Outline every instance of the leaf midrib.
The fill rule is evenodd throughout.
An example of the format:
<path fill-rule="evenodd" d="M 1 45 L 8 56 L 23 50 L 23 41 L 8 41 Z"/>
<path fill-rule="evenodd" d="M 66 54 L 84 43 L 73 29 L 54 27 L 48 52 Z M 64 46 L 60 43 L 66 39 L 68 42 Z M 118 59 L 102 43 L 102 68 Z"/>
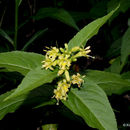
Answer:
<path fill-rule="evenodd" d="M 16 67 L 28 70 L 33 70 L 31 68 L 18 65 L 14 64 L 6 63 L 0 63 L 0 65 L 6 65 L 14 67 Z"/>
<path fill-rule="evenodd" d="M 82 43 L 79 45 L 81 45 L 86 41 L 87 43 L 89 35 L 93 32 L 93 31 L 92 29 L 88 35 L 87 36 L 87 40 L 85 37 Z M 95 29 L 94 30 L 94 31 L 98 29 L 98 25 L 99 26 L 98 24 Z M 97 19 L 97 20 L 101 20 L 99 19 L 101 18 Z M 97 33 L 96 31 L 95 35 Z"/>
<path fill-rule="evenodd" d="M 14 94 L 13 93 L 9 96 L 9 100 L 10 98 L 13 98 L 21 95 L 24 94 L 26 91 L 28 92 L 31 91 L 37 87 L 34 87 L 35 86 L 39 87 L 41 85 L 46 83 L 50 83 L 54 78 L 51 78 L 51 80 L 46 80 L 45 76 L 47 76 L 45 75 L 35 82 L 34 82 L 30 84 L 29 87 L 26 88 L 24 88 L 24 90 L 19 90 L 19 89 L 17 89 L 14 91 Z M 50 73 L 50 74 L 48 74 L 49 78 L 51 75 L 54 75 L 54 73 Z M 44 82 L 41 83 L 40 82 L 42 79 L 45 79 Z M 33 86 L 33 89 L 30 89 L 30 86 Z M 21 87 L 21 85 L 18 86 L 18 87 Z M 34 84 L 38 84 L 38 85 L 34 85 Z M 16 92 L 18 91 L 19 93 Z M 18 94 L 21 93 L 21 94 Z M 8 99 L 8 96 L 7 99 Z M 28 91 L 27 91 L 28 90 Z M 16 94 L 15 94 L 16 93 Z"/>
<path fill-rule="evenodd" d="M 15 102 L 9 104 L 4 107 L 0 108 L 0 111 L 8 107 L 9 106 L 13 105 L 24 100 L 25 99 L 20 99 L 22 100 L 19 100 Z"/>
<path fill-rule="evenodd" d="M 82 101 L 82 98 L 80 98 L 80 96 L 76 95 L 73 91 L 71 91 L 73 93 L 73 95 L 75 95 L 85 107 L 87 107 L 88 109 L 96 119 L 102 127 L 102 128 L 106 129 L 102 126 L 101 122 L 98 119 L 96 115 L 92 113 L 91 109 L 87 105 L 85 105 L 84 100 Z M 83 113 L 81 111 L 78 112 Z M 84 114 L 81 114 L 84 115 Z M 83 103 L 82 102 L 83 102 Z"/>

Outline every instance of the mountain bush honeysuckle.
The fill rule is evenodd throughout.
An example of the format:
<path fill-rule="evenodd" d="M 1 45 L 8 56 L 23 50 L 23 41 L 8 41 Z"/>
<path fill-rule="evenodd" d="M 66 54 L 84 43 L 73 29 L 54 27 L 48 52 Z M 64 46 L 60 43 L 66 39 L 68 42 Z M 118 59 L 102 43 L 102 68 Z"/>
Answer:
<path fill-rule="evenodd" d="M 43 50 L 46 52 L 45 59 L 45 60 L 41 62 L 43 63 L 42 68 L 49 69 L 53 71 L 55 67 L 59 67 L 57 68 L 59 69 L 57 74 L 58 76 L 62 76 L 65 78 L 58 82 L 58 85 L 56 89 L 54 89 L 54 94 L 53 98 L 56 98 L 58 102 L 56 103 L 59 104 L 59 100 L 66 100 L 68 96 L 67 93 L 68 93 L 70 88 L 72 84 L 77 84 L 79 88 L 84 81 L 84 79 L 83 81 L 84 76 L 82 76 L 78 73 L 75 75 L 70 76 L 69 71 L 72 62 L 78 61 L 77 60 L 77 58 L 82 57 L 90 58 L 88 57 L 95 58 L 87 54 L 91 52 L 90 47 L 91 46 L 89 46 L 85 48 L 77 46 L 74 47 L 70 50 L 68 50 L 68 46 L 65 42 L 65 48 L 61 48 L 59 49 L 55 47 L 50 47 L 52 48 L 45 47 L 49 50 Z"/>

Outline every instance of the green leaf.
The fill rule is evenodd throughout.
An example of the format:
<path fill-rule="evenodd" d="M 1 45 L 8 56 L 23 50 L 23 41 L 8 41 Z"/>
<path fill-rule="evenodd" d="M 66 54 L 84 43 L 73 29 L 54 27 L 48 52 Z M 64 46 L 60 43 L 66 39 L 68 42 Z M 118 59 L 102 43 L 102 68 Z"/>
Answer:
<path fill-rule="evenodd" d="M 108 50 L 106 56 L 106 57 L 110 58 L 109 59 L 120 55 L 121 48 L 122 38 L 120 38 L 118 39 L 112 43 L 112 44 Z"/>
<path fill-rule="evenodd" d="M 42 65 L 41 62 L 44 58 L 44 56 L 39 54 L 26 52 L 18 51 L 14 51 L 10 52 L 0 53 L 0 67 L 5 68 L 9 71 L 16 71 L 24 75 L 25 75 L 31 70 L 37 67 L 37 66 L 41 66 Z"/>
<path fill-rule="evenodd" d="M 7 41 L 8 39 L 8 42 L 12 44 L 14 47 L 14 42 L 10 37 L 4 30 L 0 29 L 0 35 L 6 39 Z"/>
<path fill-rule="evenodd" d="M 3 100 L 13 92 L 15 91 L 13 89 L 12 91 L 5 93 L 1 95 L 0 96 L 0 120 L 9 112 L 14 112 L 14 111 L 16 107 L 16 110 L 18 106 L 16 104 L 14 108 L 13 106 L 13 104 L 11 108 L 9 108 L 9 103 L 11 103 L 11 101 L 9 102 L 3 102 Z M 12 109 L 13 107 L 14 109 Z M 8 108 L 8 109 L 7 110 L 7 108 Z"/>
<path fill-rule="evenodd" d="M 71 16 L 67 11 L 63 9 L 53 8 L 42 8 L 37 12 L 36 16 L 33 17 L 37 20 L 38 20 L 49 17 L 55 19 L 56 19 L 74 28 L 77 30 L 79 30 L 79 29 L 74 20 Z"/>
<path fill-rule="evenodd" d="M 10 95 L 10 96 L 6 98 L 6 100 L 11 98 L 16 97 L 23 94 L 28 92 L 46 83 L 51 83 L 53 80 L 54 79 L 57 77 L 57 71 L 53 71 L 53 72 L 48 70 L 42 69 L 40 68 L 42 67 L 38 67 L 34 69 L 27 73 L 27 74 L 24 78 L 21 83 L 15 91 L 15 92 Z"/>
<path fill-rule="evenodd" d="M 8 70 L 4 68 L 0 68 L 0 72 L 10 72 Z"/>
<path fill-rule="evenodd" d="M 121 70 L 120 57 L 118 57 L 115 59 L 114 60 L 110 67 L 110 72 L 120 74 Z"/>
<path fill-rule="evenodd" d="M 128 20 L 128 25 L 130 28 L 130 17 Z"/>
<path fill-rule="evenodd" d="M 126 79 L 130 81 L 130 71 L 124 73 L 120 76 L 124 79 Z"/>
<path fill-rule="evenodd" d="M 56 104 L 56 100 L 54 99 L 51 100 L 46 102 L 41 103 L 41 104 L 34 107 L 33 109 L 35 109 L 46 106 L 47 105 L 52 105 Z"/>
<path fill-rule="evenodd" d="M 22 49 L 24 52 L 26 50 L 29 45 L 33 43 L 36 39 L 46 32 L 48 29 L 46 27 L 46 29 L 38 31 L 38 32 L 34 34 L 30 40 L 26 43 Z"/>
<path fill-rule="evenodd" d="M 113 14 L 118 8 L 118 6 L 116 9 L 112 11 L 108 14 L 105 16 L 101 18 L 99 18 L 89 24 L 82 29 L 69 41 L 68 45 L 69 49 L 71 49 L 76 46 L 85 46 L 87 41 L 91 38 L 98 33 L 98 31 L 103 24 L 105 24 L 105 23 Z"/>
<path fill-rule="evenodd" d="M 42 126 L 42 129 L 45 130 L 57 130 L 58 124 L 46 124 Z"/>
<path fill-rule="evenodd" d="M 125 33 L 122 40 L 121 51 L 121 59 L 123 65 L 126 61 L 128 57 L 129 54 L 130 56 L 130 26 Z"/>
<path fill-rule="evenodd" d="M 27 107 L 25 106 L 32 108 L 32 107 L 37 108 L 37 107 L 42 105 L 42 107 L 48 105 L 48 104 L 51 105 L 52 103 L 51 101 L 51 104 L 49 104 L 51 100 L 52 95 L 53 97 L 53 92 L 54 86 L 49 84 L 45 84 L 47 85 L 40 86 L 40 87 L 35 89 L 32 91 L 21 95 L 16 98 L 12 98 L 5 101 L 3 100 L 6 98 L 14 92 L 15 90 L 10 91 L 1 95 L 0 96 L 0 120 L 8 113 L 12 113 L 16 111 L 20 106 L 20 108 L 23 107 Z M 55 103 L 54 101 L 53 105 Z"/>
<path fill-rule="evenodd" d="M 63 102 L 71 111 L 80 116 L 81 116 L 90 127 L 95 128 L 102 130 L 117 130 L 117 126 L 114 114 L 108 100 L 106 95 L 102 89 L 95 84 L 89 80 L 85 79 L 85 83 L 83 85 L 80 90 L 76 89 L 71 89 L 70 93 L 69 91 L 68 99 L 67 101 L 63 101 Z"/>
<path fill-rule="evenodd" d="M 94 82 L 94 83 L 98 85 L 105 91 L 107 95 L 116 94 L 120 95 L 121 94 L 129 90 L 130 90 L 130 82 L 121 78 L 122 77 L 118 74 L 108 72 L 102 71 L 93 70 L 89 70 L 88 72 L 87 70 L 86 77 L 90 80 Z"/>

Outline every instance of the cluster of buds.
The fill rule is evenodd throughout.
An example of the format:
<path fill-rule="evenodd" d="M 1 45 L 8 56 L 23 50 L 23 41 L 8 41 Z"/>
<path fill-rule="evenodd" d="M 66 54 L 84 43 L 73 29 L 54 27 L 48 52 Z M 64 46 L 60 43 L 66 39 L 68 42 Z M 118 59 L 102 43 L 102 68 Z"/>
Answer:
<path fill-rule="evenodd" d="M 86 47 L 85 49 L 77 46 L 73 48 L 70 50 L 69 51 L 68 46 L 69 45 L 65 44 L 65 48 L 63 49 L 64 48 L 57 49 L 59 48 L 53 47 L 49 48 L 47 47 L 48 50 L 43 50 L 46 51 L 45 60 L 41 62 L 43 63 L 42 68 L 53 70 L 54 70 L 55 67 L 58 67 L 59 70 L 57 75 L 59 76 L 64 75 L 65 78 L 62 80 L 58 82 L 58 84 L 57 89 L 54 89 L 54 96 L 57 100 L 59 103 L 59 100 L 66 100 L 67 96 L 67 94 L 72 83 L 73 84 L 77 84 L 79 88 L 80 87 L 84 80 L 82 78 L 84 77 L 79 74 L 75 75 L 72 75 L 70 78 L 69 71 L 72 62 L 77 61 L 78 60 L 76 59 L 83 56 L 88 58 L 91 57 L 91 56 L 87 54 L 91 52 L 90 47 L 91 46 Z"/>

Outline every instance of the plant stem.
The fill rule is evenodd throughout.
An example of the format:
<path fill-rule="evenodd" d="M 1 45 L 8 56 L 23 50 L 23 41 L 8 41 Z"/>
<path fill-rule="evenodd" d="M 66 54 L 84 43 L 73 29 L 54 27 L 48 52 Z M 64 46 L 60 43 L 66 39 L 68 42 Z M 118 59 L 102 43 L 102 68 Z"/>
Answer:
<path fill-rule="evenodd" d="M 17 43 L 18 31 L 18 0 L 15 0 L 15 28 L 14 41 L 14 48 L 16 51 L 17 47 Z"/>
<path fill-rule="evenodd" d="M 6 10 L 6 8 L 5 8 L 2 16 L 0 22 L 0 28 L 1 28 L 3 21 Z"/>

